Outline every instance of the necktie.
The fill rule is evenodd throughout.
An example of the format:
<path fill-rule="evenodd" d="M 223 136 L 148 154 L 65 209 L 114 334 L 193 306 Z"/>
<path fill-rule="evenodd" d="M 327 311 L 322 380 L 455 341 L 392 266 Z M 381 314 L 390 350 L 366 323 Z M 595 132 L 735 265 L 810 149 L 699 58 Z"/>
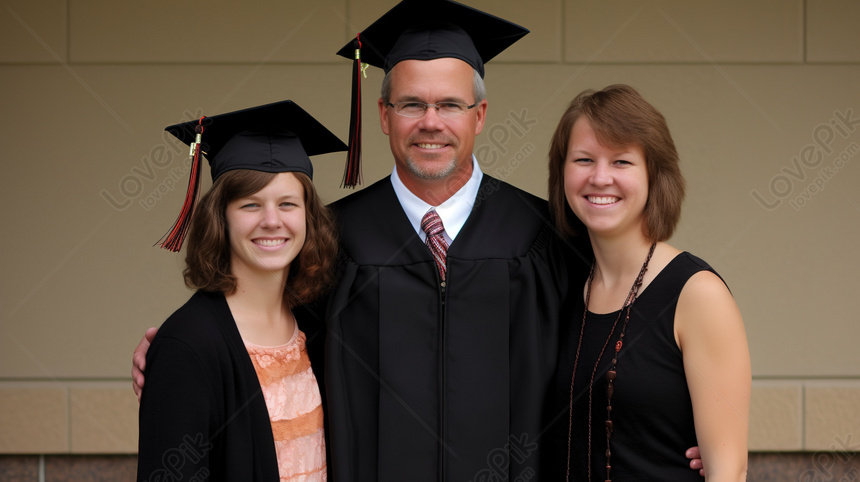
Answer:
<path fill-rule="evenodd" d="M 425 242 L 433 255 L 435 261 L 442 281 L 446 280 L 446 259 L 448 244 L 443 235 L 444 228 L 441 219 L 434 209 L 426 213 L 422 219 L 421 227 L 427 235 Z"/>

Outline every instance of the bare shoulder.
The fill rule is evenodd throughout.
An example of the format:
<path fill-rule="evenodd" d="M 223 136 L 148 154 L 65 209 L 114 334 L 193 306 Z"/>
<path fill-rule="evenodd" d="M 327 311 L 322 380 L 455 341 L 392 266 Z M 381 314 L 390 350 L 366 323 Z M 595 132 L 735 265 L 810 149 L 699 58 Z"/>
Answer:
<path fill-rule="evenodd" d="M 742 317 L 735 301 L 724 281 L 716 274 L 707 270 L 702 270 L 690 277 L 680 293 L 675 316 L 675 334 L 678 345 L 683 351 L 684 345 L 699 341 L 712 344 L 721 342 L 733 344 L 745 337 Z"/>
<path fill-rule="evenodd" d="M 725 283 L 718 275 L 710 271 L 702 270 L 693 275 L 688 279 L 681 292 L 679 299 L 679 308 L 684 304 L 691 304 L 695 305 L 724 302 L 730 302 L 734 305 L 734 300 Z"/>

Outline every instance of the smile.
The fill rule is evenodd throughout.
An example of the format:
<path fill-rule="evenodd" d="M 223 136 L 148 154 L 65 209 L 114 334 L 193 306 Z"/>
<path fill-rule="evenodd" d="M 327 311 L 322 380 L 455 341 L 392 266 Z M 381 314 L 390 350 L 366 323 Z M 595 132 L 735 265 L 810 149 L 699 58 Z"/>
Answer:
<path fill-rule="evenodd" d="M 417 143 L 416 146 L 423 149 L 440 149 L 446 147 L 446 144 L 441 144 L 421 143 Z"/>
<path fill-rule="evenodd" d="M 276 247 L 285 244 L 287 240 L 282 238 L 283 239 L 254 239 L 252 243 L 265 247 Z"/>
<path fill-rule="evenodd" d="M 619 198 L 614 196 L 587 196 L 588 201 L 594 204 L 602 205 L 606 205 L 613 204 L 619 201 Z"/>

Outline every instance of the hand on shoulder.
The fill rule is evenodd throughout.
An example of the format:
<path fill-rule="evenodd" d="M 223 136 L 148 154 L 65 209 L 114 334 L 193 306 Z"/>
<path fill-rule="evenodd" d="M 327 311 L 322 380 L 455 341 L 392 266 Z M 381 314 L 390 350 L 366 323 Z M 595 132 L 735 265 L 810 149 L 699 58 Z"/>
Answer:
<path fill-rule="evenodd" d="M 145 333 L 138 345 L 134 350 L 132 360 L 133 365 L 132 370 L 133 389 L 137 397 L 139 403 L 142 395 L 142 391 L 145 379 L 144 374 L 146 362 L 146 354 L 158 330 L 156 327 L 150 327 Z"/>

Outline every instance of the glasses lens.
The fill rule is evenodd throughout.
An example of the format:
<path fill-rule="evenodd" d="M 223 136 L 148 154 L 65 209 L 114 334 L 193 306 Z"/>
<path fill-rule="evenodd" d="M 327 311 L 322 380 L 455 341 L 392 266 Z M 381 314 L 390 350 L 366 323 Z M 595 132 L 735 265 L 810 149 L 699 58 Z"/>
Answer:
<path fill-rule="evenodd" d="M 463 104 L 446 102 L 448 103 L 438 103 L 437 106 L 439 115 L 443 117 L 454 117 L 459 115 L 465 112 L 464 106 Z"/>
<path fill-rule="evenodd" d="M 404 102 L 395 104 L 395 112 L 400 115 L 407 117 L 419 117 L 423 116 L 427 108 L 427 105 L 423 103 L 413 102 Z"/>
<path fill-rule="evenodd" d="M 435 104 L 428 104 L 421 102 L 398 102 L 391 105 L 397 115 L 414 118 L 421 117 L 425 114 L 428 108 L 435 108 L 439 116 L 447 118 L 455 117 L 463 114 L 472 107 L 465 104 L 452 102 L 442 102 Z"/>

